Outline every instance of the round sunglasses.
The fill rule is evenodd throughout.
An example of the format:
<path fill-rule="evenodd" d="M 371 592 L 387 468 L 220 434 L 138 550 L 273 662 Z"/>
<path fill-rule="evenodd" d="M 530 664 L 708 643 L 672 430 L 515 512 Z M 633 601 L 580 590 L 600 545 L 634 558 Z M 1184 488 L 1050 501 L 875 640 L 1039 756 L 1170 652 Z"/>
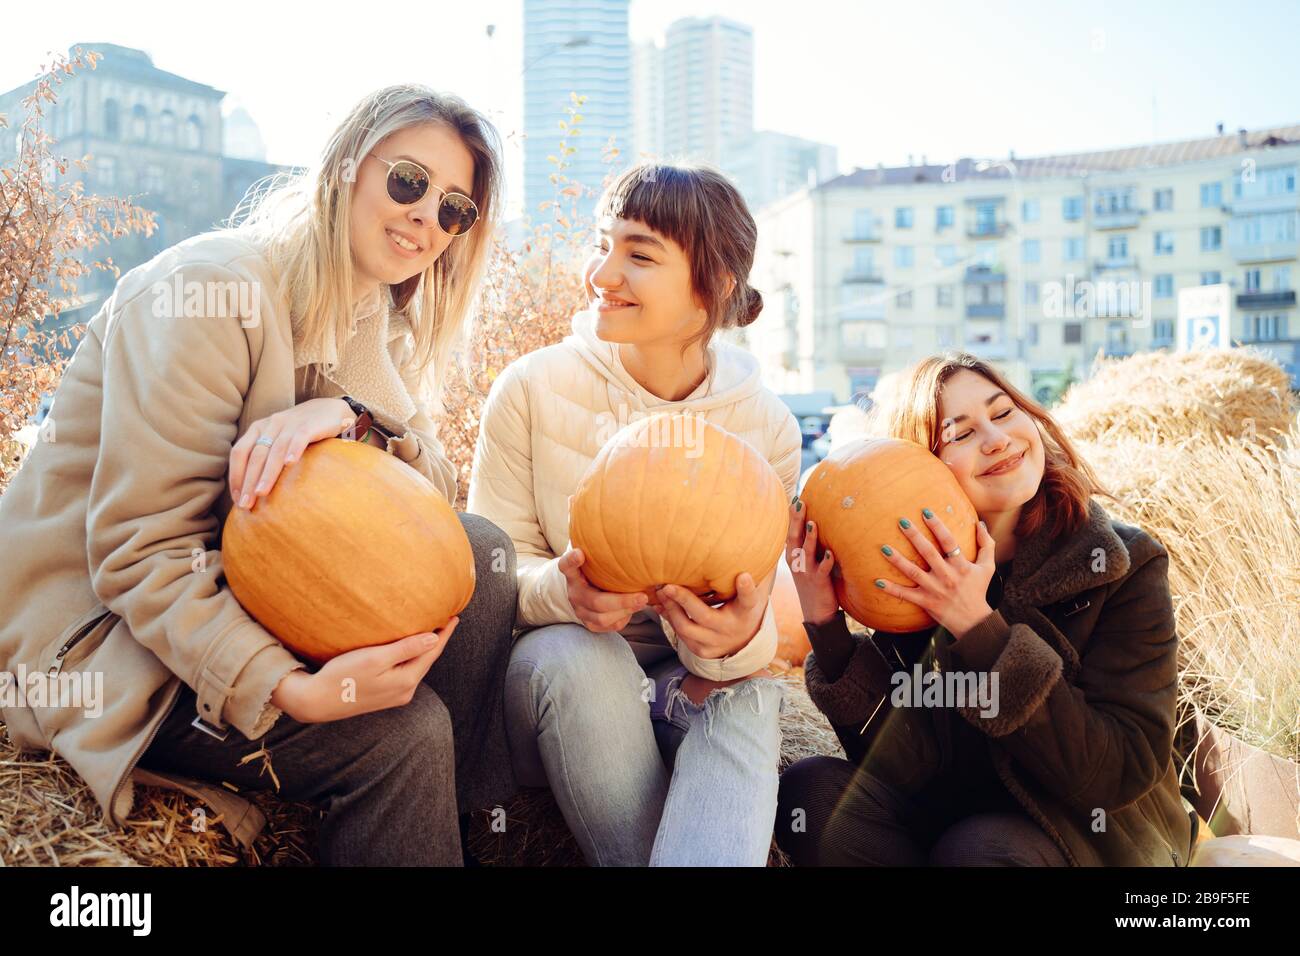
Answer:
<path fill-rule="evenodd" d="M 440 191 L 443 197 L 438 207 L 437 216 L 438 225 L 445 233 L 454 237 L 468 233 L 478 220 L 478 208 L 472 199 L 460 193 L 449 193 L 432 183 L 432 178 L 426 170 L 418 164 L 408 160 L 390 162 L 372 153 L 373 158 L 388 166 L 387 191 L 390 198 L 400 205 L 411 205 L 422 199 L 430 188 Z"/>

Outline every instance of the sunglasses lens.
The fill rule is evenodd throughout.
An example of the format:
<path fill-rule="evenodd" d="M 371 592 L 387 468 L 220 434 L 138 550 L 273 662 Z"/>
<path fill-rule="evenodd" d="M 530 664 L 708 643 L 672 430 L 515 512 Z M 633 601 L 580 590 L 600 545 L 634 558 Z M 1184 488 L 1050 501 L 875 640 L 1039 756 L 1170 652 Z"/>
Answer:
<path fill-rule="evenodd" d="M 387 182 L 388 193 L 393 200 L 399 204 L 408 205 L 416 202 L 424 196 L 429 186 L 429 181 L 423 170 L 411 163 L 400 162 L 392 167 Z"/>
<path fill-rule="evenodd" d="M 453 193 L 447 195 L 439 206 L 438 217 L 440 227 L 449 235 L 459 235 L 468 231 L 476 222 L 478 215 L 477 209 L 469 198 L 462 195 Z"/>

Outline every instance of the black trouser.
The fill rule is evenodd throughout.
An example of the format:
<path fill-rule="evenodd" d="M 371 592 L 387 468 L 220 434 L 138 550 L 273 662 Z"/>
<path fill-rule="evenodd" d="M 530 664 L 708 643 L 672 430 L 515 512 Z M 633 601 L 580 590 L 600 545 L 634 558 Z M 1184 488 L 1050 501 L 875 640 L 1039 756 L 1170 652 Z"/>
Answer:
<path fill-rule="evenodd" d="M 476 558 L 476 590 L 449 642 L 409 704 L 326 723 L 301 723 L 284 713 L 266 735 L 253 743 L 232 727 L 223 742 L 191 726 L 196 713 L 194 692 L 186 686 L 139 765 L 218 783 L 226 780 L 243 790 L 263 790 L 275 786 L 260 757 L 240 766 L 241 758 L 265 747 L 285 800 L 319 803 L 328 810 L 320 832 L 320 862 L 338 865 L 461 865 L 462 853 L 458 814 L 507 799 L 516 789 L 504 727 L 503 684 L 511 646 L 517 594 L 514 551 L 509 537 L 480 516 L 461 514 Z"/>
<path fill-rule="evenodd" d="M 1025 812 L 1001 808 L 961 815 L 960 810 L 946 811 L 903 796 L 882 780 L 839 757 L 815 756 L 798 761 L 780 777 L 776 831 L 777 842 L 797 865 L 906 866 L 1063 866 L 1068 862 L 1054 841 Z M 954 803 L 962 799 L 961 789 L 953 788 Z"/>

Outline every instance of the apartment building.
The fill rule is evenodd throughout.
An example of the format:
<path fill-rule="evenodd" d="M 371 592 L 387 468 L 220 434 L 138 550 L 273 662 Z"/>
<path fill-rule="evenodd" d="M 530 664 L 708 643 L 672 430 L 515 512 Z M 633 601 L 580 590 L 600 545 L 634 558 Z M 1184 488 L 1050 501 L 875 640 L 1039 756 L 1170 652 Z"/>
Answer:
<path fill-rule="evenodd" d="M 761 358 L 771 387 L 784 394 L 830 390 L 842 401 L 870 391 L 881 377 L 935 351 L 959 347 L 986 358 L 1040 398 L 1050 402 L 1069 378 L 1086 378 L 1094 357 L 1176 346 L 1179 289 L 1225 283 L 1231 291 L 1231 341 L 1257 345 L 1273 353 L 1300 385 L 1300 321 L 1296 316 L 1299 125 L 1091 153 L 862 169 L 789 196 L 759 212 L 759 248 L 751 281 L 765 296 L 764 314 L 745 333 L 746 344 Z"/>

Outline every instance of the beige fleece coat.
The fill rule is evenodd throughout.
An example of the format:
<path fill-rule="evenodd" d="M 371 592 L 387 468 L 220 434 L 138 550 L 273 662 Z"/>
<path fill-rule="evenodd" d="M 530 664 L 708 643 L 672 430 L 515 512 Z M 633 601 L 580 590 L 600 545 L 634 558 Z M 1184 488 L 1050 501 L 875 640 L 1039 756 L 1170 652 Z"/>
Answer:
<path fill-rule="evenodd" d="M 618 428 L 653 413 L 692 412 L 748 442 L 773 465 L 790 497 L 795 493 L 801 457 L 801 434 L 797 421 L 779 398 L 761 384 L 758 360 L 741 348 L 716 340 L 709 345 L 712 373 L 691 395 L 680 401 L 666 401 L 645 390 L 624 368 L 616 345 L 598 339 L 593 314 L 585 310 L 574 317 L 571 334 L 560 343 L 520 358 L 496 379 L 484 408 L 469 491 L 468 510 L 488 518 L 511 536 L 518 556 L 518 625 L 526 627 L 578 621 L 567 595 L 567 582 L 557 565 L 568 546 L 568 498 L 601 448 Z M 758 632 L 745 647 L 722 659 L 699 659 L 653 610 L 639 611 L 632 621 L 656 620 L 662 625 L 665 638 L 690 672 L 714 681 L 746 676 L 771 662 L 778 644 L 775 620 L 769 603 Z"/>
<path fill-rule="evenodd" d="M 230 448 L 252 423 L 316 395 L 305 393 L 307 355 L 296 356 L 289 312 L 277 295 L 275 278 L 260 250 L 235 231 L 217 231 L 189 239 L 125 275 L 92 321 L 57 391 L 45 431 L 0 501 L 0 534 L 5 558 L 0 576 L 0 714 L 16 747 L 61 754 L 88 783 L 111 825 L 121 825 L 133 807 L 132 771 L 179 693 L 182 680 L 197 692 L 197 716 L 220 733 L 229 725 L 252 741 L 264 734 L 281 714 L 268 700 L 283 675 L 302 665 L 243 610 L 224 583 L 219 533 L 231 505 L 226 482 Z M 398 371 L 413 345 L 404 319 L 375 302 L 359 307 L 354 332 L 318 395 L 352 394 L 400 436 L 388 449 L 430 479 L 450 501 L 455 498 L 455 473 L 436 438 L 433 421 L 412 399 L 412 385 Z M 73 699 L 25 693 L 39 674 L 103 682 L 98 707 L 59 706 Z M 239 801 L 232 831 L 246 843 L 260 826 L 260 817 Z"/>

